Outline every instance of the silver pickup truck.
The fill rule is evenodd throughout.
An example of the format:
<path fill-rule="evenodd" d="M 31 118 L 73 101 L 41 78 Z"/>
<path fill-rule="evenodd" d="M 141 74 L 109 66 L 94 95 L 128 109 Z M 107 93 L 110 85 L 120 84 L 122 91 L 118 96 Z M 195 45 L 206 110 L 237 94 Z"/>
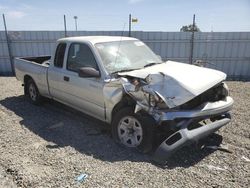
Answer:
<path fill-rule="evenodd" d="M 44 96 L 53 99 L 112 125 L 112 134 L 115 141 L 128 147 L 135 148 L 142 152 L 149 152 L 154 148 L 153 160 L 161 164 L 165 164 L 169 156 L 177 150 L 186 145 L 201 140 L 230 122 L 230 116 L 228 112 L 232 107 L 234 101 L 229 95 L 228 87 L 224 82 L 227 75 L 220 71 L 172 61 L 163 62 L 160 57 L 156 55 L 139 39 L 124 37 L 90 36 L 92 37 L 71 37 L 58 40 L 53 56 L 25 57 L 15 59 L 15 71 L 17 79 L 23 82 L 24 92 L 32 103 L 40 104 Z M 155 139 L 160 141 L 155 148 Z"/>

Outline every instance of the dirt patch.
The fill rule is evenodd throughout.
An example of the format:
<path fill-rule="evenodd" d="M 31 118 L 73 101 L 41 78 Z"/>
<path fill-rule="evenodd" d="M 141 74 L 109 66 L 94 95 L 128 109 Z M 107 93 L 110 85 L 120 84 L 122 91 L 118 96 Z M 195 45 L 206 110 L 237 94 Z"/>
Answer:
<path fill-rule="evenodd" d="M 231 94 L 236 102 L 232 111 L 233 117 L 232 122 L 210 138 L 212 144 L 218 140 L 228 147 L 229 152 L 211 149 L 197 149 L 193 147 L 185 148 L 174 155 L 169 161 L 169 166 L 164 169 L 152 164 L 150 155 L 143 155 L 131 150 L 120 147 L 113 142 L 108 126 L 83 114 L 52 101 L 47 101 L 41 106 L 34 106 L 25 100 L 21 83 L 10 77 L 0 77 L 0 187 L 77 187 L 81 185 L 85 187 L 249 187 L 250 183 L 250 130 L 250 82 L 228 82 Z M 84 173 L 89 176 L 81 183 L 76 182 L 76 178 Z"/>

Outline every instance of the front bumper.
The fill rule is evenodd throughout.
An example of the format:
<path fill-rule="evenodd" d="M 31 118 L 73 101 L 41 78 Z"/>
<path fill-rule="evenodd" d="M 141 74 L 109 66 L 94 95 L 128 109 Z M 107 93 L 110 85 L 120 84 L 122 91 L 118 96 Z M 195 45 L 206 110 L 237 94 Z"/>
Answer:
<path fill-rule="evenodd" d="M 206 117 L 218 115 L 225 113 L 232 109 L 233 103 L 234 102 L 232 98 L 228 96 L 224 100 L 213 102 L 208 102 L 204 104 L 193 110 L 185 111 L 159 111 L 156 113 L 156 117 L 160 122 L 169 120 L 173 120 L 183 118 L 191 118 Z"/>
<path fill-rule="evenodd" d="M 177 125 L 180 129 L 176 132 L 171 135 L 166 139 L 162 142 L 156 150 L 153 156 L 153 160 L 159 164 L 164 165 L 169 157 L 176 151 L 184 146 L 188 145 L 201 139 L 206 137 L 215 132 L 222 127 L 230 122 L 231 118 L 230 114 L 228 112 L 232 107 L 233 103 L 233 99 L 231 97 L 227 97 L 225 101 L 220 101 L 212 103 L 207 103 L 199 108 L 191 111 L 185 111 L 165 112 L 161 114 L 160 118 L 160 122 L 165 121 L 179 119 L 184 119 Z M 215 117 L 219 118 L 213 122 L 194 129 L 190 129 L 189 126 L 193 123 L 194 119 L 206 119 L 210 117 Z"/>

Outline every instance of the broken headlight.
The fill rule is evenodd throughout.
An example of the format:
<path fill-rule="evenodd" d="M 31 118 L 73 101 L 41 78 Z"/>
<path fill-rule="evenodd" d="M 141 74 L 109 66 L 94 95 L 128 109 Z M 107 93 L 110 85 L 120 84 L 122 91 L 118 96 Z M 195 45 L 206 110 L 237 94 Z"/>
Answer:
<path fill-rule="evenodd" d="M 149 97 L 149 104 L 151 107 L 155 107 L 157 103 L 157 101 L 160 99 L 155 95 L 150 94 Z"/>
<path fill-rule="evenodd" d="M 223 92 L 224 96 L 229 96 L 229 89 L 226 83 L 223 82 Z"/>
<path fill-rule="evenodd" d="M 222 82 L 224 83 L 222 83 L 217 87 L 214 89 L 214 95 L 216 100 L 215 101 L 224 99 L 226 97 L 229 95 L 229 90 L 227 85 L 225 84 L 227 83 Z"/>
<path fill-rule="evenodd" d="M 155 95 L 149 94 L 149 105 L 152 107 L 156 107 L 160 109 L 165 108 L 167 108 L 167 106 L 165 102 L 156 94 Z"/>

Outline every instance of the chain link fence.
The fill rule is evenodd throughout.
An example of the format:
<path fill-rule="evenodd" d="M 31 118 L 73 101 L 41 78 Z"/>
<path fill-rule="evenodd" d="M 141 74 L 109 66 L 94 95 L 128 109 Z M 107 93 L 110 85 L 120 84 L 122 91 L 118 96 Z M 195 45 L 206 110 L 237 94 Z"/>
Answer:
<path fill-rule="evenodd" d="M 161 56 L 163 60 L 172 60 L 186 63 L 190 63 L 191 52 L 193 51 L 193 59 L 192 63 L 202 62 L 204 66 L 223 71 L 228 74 L 228 79 L 237 80 L 250 80 L 250 32 L 195 32 L 193 43 L 193 50 L 191 50 L 191 32 L 150 32 L 134 31 L 131 36 L 137 38 L 144 42 L 157 54 Z M 11 51 L 11 57 L 29 56 L 50 55 L 53 51 L 56 40 L 65 36 L 64 31 L 10 31 L 8 33 Z M 11 75 L 12 73 L 5 31 L 0 31 L 0 75 Z M 87 36 L 91 35 L 128 36 L 128 32 L 116 31 L 68 31 L 67 36 Z"/>

